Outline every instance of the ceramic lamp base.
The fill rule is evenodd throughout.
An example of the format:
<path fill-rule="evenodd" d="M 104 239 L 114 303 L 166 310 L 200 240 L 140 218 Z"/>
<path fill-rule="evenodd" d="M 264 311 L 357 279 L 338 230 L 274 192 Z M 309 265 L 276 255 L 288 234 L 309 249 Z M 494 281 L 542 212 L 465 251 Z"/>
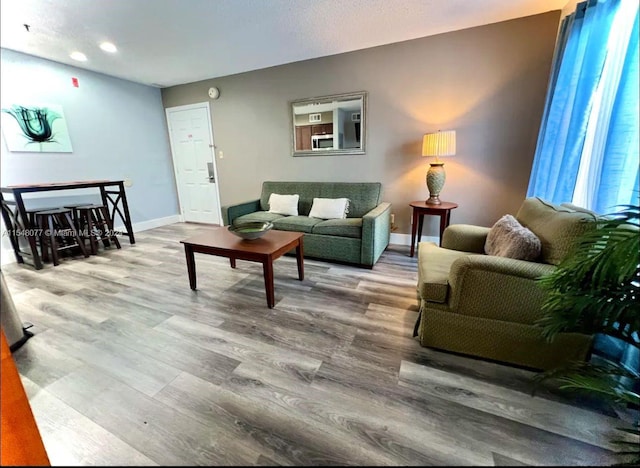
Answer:
<path fill-rule="evenodd" d="M 446 175 L 444 168 L 444 163 L 438 162 L 436 163 L 430 163 L 430 167 L 426 176 L 426 184 L 429 191 L 429 199 L 426 200 L 426 203 L 436 205 L 441 204 L 439 197 L 441 191 L 444 186 Z"/>

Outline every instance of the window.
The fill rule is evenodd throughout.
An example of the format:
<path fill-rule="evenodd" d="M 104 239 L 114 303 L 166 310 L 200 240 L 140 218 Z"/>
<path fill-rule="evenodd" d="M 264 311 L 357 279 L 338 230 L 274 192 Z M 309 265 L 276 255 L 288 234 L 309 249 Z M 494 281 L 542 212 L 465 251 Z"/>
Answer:
<path fill-rule="evenodd" d="M 602 213 L 616 212 L 620 205 L 637 203 L 638 191 L 639 142 L 638 95 L 638 2 L 634 0 L 591 0 L 579 4 L 575 13 L 565 19 L 561 27 L 551 80 L 527 195 L 536 196 L 558 203 L 569 201 L 577 205 Z"/>

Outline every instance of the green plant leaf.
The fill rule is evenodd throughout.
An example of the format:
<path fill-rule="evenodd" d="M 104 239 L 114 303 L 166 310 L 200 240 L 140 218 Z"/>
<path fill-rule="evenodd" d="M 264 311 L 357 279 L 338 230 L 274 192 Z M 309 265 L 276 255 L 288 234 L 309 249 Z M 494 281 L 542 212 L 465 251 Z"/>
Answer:
<path fill-rule="evenodd" d="M 569 254 L 552 273 L 539 279 L 537 284 L 548 294 L 542 306 L 542 315 L 536 323 L 546 340 L 551 341 L 561 332 L 574 332 L 592 335 L 603 334 L 617 338 L 640 349 L 640 207 L 635 205 L 624 205 L 619 212 L 608 215 L 592 230 L 580 237 Z M 556 380 L 560 389 L 596 395 L 612 402 L 640 406 L 640 395 L 632 390 L 640 384 L 640 374 L 631 371 L 614 362 L 603 360 L 602 364 L 587 362 L 572 362 L 567 365 L 535 375 L 533 393 L 546 380 Z M 615 444 L 625 448 L 632 446 L 634 450 L 617 452 L 620 456 L 634 455 L 630 460 L 622 462 L 616 466 L 640 465 L 640 443 L 636 441 L 616 440 Z M 640 422 L 635 421 L 632 428 L 620 428 L 624 433 L 640 436 Z"/>
<path fill-rule="evenodd" d="M 640 348 L 640 238 L 638 233 L 640 210 L 637 206 L 626 205 L 622 211 L 604 220 L 594 229 L 581 236 L 570 253 L 553 272 L 539 279 L 538 285 L 548 293 L 542 308 L 543 316 L 535 323 L 542 328 L 542 335 L 551 342 L 557 334 L 563 332 L 575 332 L 588 334 L 603 333 L 620 339 Z"/>

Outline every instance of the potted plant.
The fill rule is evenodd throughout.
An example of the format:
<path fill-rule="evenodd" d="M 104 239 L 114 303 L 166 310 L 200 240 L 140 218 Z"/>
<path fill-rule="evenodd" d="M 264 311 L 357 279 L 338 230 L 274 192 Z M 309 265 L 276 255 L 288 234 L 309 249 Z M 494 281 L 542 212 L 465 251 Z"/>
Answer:
<path fill-rule="evenodd" d="M 620 212 L 602 218 L 595 229 L 582 236 L 570 253 L 554 272 L 539 279 L 539 284 L 548 294 L 542 308 L 544 316 L 536 323 L 542 328 L 542 335 L 550 342 L 559 332 L 575 332 L 608 337 L 619 340 L 626 346 L 640 348 L 640 279 L 639 260 L 640 237 L 639 232 L 640 206 L 626 205 Z M 628 368 L 623 363 L 601 358 L 583 362 L 577 362 L 536 375 L 536 382 L 554 378 L 560 385 L 560 389 L 584 392 L 602 397 L 617 404 L 636 410 L 640 409 L 640 376 L 637 369 Z M 619 428 L 633 435 L 633 441 L 628 439 L 616 441 L 623 445 L 619 454 L 629 459 L 619 464 L 640 464 L 640 444 L 635 436 L 640 435 L 639 422 L 637 416 L 631 428 Z"/>

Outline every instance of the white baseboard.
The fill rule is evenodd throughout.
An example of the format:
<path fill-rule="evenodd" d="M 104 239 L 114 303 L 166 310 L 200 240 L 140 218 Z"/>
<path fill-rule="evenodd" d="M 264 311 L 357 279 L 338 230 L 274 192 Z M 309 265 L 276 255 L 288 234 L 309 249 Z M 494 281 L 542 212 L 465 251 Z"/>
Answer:
<path fill-rule="evenodd" d="M 173 215 L 167 217 L 150 220 L 137 223 L 134 223 L 132 227 L 134 232 L 139 232 L 163 226 L 181 222 L 182 218 L 181 215 Z M 9 246 L 2 245 L 0 252 L 0 264 L 3 265 L 13 263 L 17 263 L 13 249 Z M 125 229 L 123 225 L 113 227 L 115 231 L 124 231 Z M 4 228 L 2 233 L 4 236 Z"/>
<path fill-rule="evenodd" d="M 180 222 L 182 221 L 181 215 L 174 215 L 166 217 L 154 219 L 142 222 L 132 224 L 133 232 L 139 232 L 155 228 Z M 115 231 L 124 231 L 125 227 L 122 225 L 117 225 L 113 227 Z"/>
<path fill-rule="evenodd" d="M 404 245 L 411 246 L 411 234 L 405 234 L 391 233 L 390 240 L 390 244 Z M 432 242 L 439 243 L 439 238 L 432 236 L 422 236 L 421 241 L 424 242 Z"/>

